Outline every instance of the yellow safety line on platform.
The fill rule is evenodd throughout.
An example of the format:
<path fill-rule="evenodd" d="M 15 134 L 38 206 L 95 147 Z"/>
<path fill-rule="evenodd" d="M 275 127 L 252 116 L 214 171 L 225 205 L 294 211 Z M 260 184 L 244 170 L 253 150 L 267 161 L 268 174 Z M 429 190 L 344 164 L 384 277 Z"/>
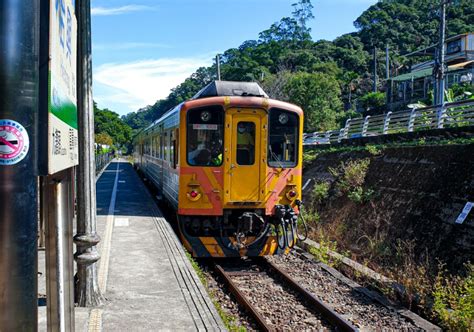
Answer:
<path fill-rule="evenodd" d="M 99 287 L 102 294 L 105 294 L 106 290 L 110 257 L 110 253 L 113 230 L 114 222 L 114 217 L 119 177 L 120 164 L 117 162 L 117 166 L 115 179 L 106 221 L 106 226 L 105 235 L 102 243 L 101 258 L 98 276 Z M 102 309 L 93 309 L 89 316 L 88 332 L 98 332 L 102 331 Z"/>

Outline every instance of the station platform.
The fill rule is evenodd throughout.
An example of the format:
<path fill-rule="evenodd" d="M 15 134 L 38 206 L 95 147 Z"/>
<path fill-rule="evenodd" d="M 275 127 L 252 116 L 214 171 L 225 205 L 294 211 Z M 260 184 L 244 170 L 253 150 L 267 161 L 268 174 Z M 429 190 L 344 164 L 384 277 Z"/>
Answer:
<path fill-rule="evenodd" d="M 103 173 L 97 183 L 97 226 L 101 241 L 98 247 L 101 257 L 98 269 L 99 286 L 106 299 L 103 307 L 90 309 L 76 308 L 76 331 L 222 331 L 226 329 L 204 287 L 186 256 L 185 252 L 173 230 L 163 217 L 146 188 L 130 163 L 123 160 L 114 160 Z M 45 327 L 45 321 L 40 319 L 40 331 Z"/>

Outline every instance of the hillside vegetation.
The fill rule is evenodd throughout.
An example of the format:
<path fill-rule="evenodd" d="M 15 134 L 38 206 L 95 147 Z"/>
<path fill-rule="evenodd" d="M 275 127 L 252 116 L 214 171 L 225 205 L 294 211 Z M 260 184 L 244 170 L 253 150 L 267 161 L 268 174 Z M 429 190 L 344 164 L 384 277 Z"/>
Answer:
<path fill-rule="evenodd" d="M 325 130 L 334 128 L 350 116 L 354 116 L 355 100 L 361 97 L 360 107 L 367 107 L 372 100 L 380 104 L 381 96 L 365 96 L 371 91 L 373 83 L 372 66 L 372 54 L 374 46 L 379 50 L 377 55 L 379 59 L 378 72 L 379 77 L 385 77 L 384 49 L 387 44 L 390 49 L 390 71 L 393 75 L 408 70 L 408 60 L 403 55 L 424 46 L 435 44 L 438 36 L 438 1 L 430 0 L 382 0 L 366 9 L 354 22 L 356 32 L 345 34 L 332 41 L 324 40 L 313 41 L 307 24 L 313 17 L 313 10 L 318 10 L 317 3 L 314 8 L 310 0 L 299 0 L 294 6 L 290 17 L 285 17 L 260 33 L 257 39 L 245 41 L 239 47 L 226 50 L 221 58 L 222 80 L 247 81 L 258 81 L 271 97 L 297 104 L 305 110 L 306 117 L 305 130 Z M 181 102 L 191 97 L 207 84 L 216 79 L 216 69 L 214 65 L 210 67 L 201 67 L 181 84 L 173 89 L 168 97 L 121 118 L 133 129 L 137 130 L 147 125 Z M 447 15 L 447 36 L 474 31 L 474 6 L 472 0 L 457 0 L 448 6 Z M 378 80 L 379 89 L 384 90 L 385 80 Z"/>

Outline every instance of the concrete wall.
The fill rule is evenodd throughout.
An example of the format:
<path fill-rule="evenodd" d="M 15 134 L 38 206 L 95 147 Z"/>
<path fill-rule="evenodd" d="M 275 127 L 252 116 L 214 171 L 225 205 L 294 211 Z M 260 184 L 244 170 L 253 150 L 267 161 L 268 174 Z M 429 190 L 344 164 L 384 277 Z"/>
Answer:
<path fill-rule="evenodd" d="M 362 254 L 367 237 L 380 242 L 388 247 L 387 258 L 394 254 L 397 241 L 414 242 L 415 255 L 419 258 L 427 258 L 434 261 L 438 258 L 447 263 L 450 269 L 457 269 L 468 261 L 474 262 L 474 209 L 462 225 L 454 223 L 467 201 L 474 202 L 474 145 L 447 145 L 443 146 L 425 146 L 406 148 L 388 148 L 378 155 L 372 155 L 367 152 L 330 153 L 318 157 L 304 172 L 305 181 L 310 178 L 313 180 L 306 190 L 304 199 L 309 202 L 311 189 L 315 182 L 334 180 L 327 168 L 337 166 L 343 161 L 369 158 L 371 161 L 363 188 L 375 190 L 375 194 L 371 201 L 364 203 L 354 203 L 345 196 L 337 196 L 333 183 L 330 193 L 330 197 L 317 207 L 320 213 L 322 223 L 327 226 L 331 224 L 342 229 L 341 235 L 351 246 L 351 251 Z"/>

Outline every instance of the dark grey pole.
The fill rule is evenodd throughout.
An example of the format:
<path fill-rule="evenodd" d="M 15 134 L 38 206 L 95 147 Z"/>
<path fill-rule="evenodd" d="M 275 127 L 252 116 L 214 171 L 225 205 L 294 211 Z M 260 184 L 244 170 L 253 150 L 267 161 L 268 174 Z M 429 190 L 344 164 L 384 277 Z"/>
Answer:
<path fill-rule="evenodd" d="M 374 80 L 373 87 L 373 92 L 377 92 L 377 59 L 376 57 L 377 49 L 378 48 L 374 47 L 373 52 L 373 76 Z"/>
<path fill-rule="evenodd" d="M 220 56 L 218 53 L 216 56 L 217 73 L 217 80 L 220 81 L 221 79 L 221 75 L 220 60 Z"/>
<path fill-rule="evenodd" d="M 38 218 L 37 159 L 38 81 L 39 31 L 39 0 L 22 1 L 12 0 L 1 0 L 0 5 L 0 119 L 9 119 L 21 124 L 25 129 L 29 137 L 29 149 L 25 157 L 15 165 L 0 164 L 0 331 L 37 331 L 37 244 Z M 4 155 L 2 161 L 6 160 Z"/>
<path fill-rule="evenodd" d="M 445 77 L 445 41 L 446 19 L 446 6 L 449 1 L 442 0 L 440 8 L 440 17 L 439 38 L 439 42 L 437 51 L 437 56 L 435 62 L 436 63 L 434 73 L 435 76 L 437 89 L 436 90 L 436 97 L 435 104 L 440 105 L 444 105 Z"/>
<path fill-rule="evenodd" d="M 102 303 L 102 296 L 98 285 L 97 262 L 100 257 L 96 247 L 100 240 L 96 230 L 96 194 L 95 181 L 96 177 L 95 170 L 94 129 L 94 117 L 92 87 L 91 17 L 90 6 L 90 0 L 76 0 L 76 12 L 78 23 L 77 93 L 78 120 L 79 130 L 79 165 L 77 171 L 78 178 L 77 187 L 77 203 L 78 207 L 77 226 L 77 233 L 74 238 L 77 248 L 75 256 L 77 266 L 76 301 L 79 306 L 85 307 L 96 306 Z"/>

